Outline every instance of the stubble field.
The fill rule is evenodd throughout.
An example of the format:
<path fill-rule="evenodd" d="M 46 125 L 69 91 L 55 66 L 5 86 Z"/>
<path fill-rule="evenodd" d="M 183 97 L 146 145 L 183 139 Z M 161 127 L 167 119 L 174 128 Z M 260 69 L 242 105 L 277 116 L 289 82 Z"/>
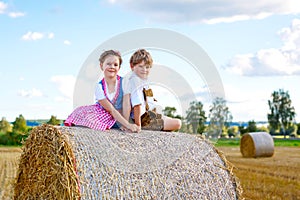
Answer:
<path fill-rule="evenodd" d="M 245 199 L 262 200 L 260 199 L 292 200 L 296 200 L 300 199 L 300 147 L 275 147 L 275 152 L 272 157 L 262 158 L 243 158 L 238 147 L 218 147 L 225 155 L 228 160 L 235 166 L 234 173 L 239 179 L 243 189 Z"/>
<path fill-rule="evenodd" d="M 21 150 L 20 148 L 8 147 L 0 147 L 0 200 L 12 199 L 13 189 L 12 184 L 16 175 L 18 163 L 18 160 L 21 154 Z"/>
<path fill-rule="evenodd" d="M 265 158 L 244 158 L 242 157 L 238 147 L 218 147 L 225 155 L 228 161 L 235 165 L 234 172 L 240 181 L 244 191 L 244 195 L 245 199 L 252 199 L 256 200 L 267 199 L 288 199 L 295 200 L 300 199 L 300 147 L 275 147 L 275 153 L 273 157 Z M 13 190 L 12 185 L 17 171 L 18 159 L 21 153 L 21 148 L 14 148 L 0 147 L 0 199 L 12 199 Z"/>

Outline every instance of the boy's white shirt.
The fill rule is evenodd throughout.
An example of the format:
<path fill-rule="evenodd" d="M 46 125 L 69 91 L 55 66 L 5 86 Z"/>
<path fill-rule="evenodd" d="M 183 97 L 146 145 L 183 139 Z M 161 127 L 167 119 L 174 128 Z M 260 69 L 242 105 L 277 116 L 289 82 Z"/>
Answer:
<path fill-rule="evenodd" d="M 132 77 L 132 74 L 135 72 L 131 71 L 130 72 L 126 74 L 123 78 L 122 85 L 123 93 L 124 95 L 129 94 L 131 93 L 132 89 L 132 84 L 128 84 L 131 82 L 129 82 Z"/>
<path fill-rule="evenodd" d="M 149 89 L 149 81 L 146 79 L 141 79 L 141 78 L 137 76 L 135 72 L 132 71 L 125 75 L 125 77 L 123 79 L 123 84 L 122 82 L 124 96 L 125 95 L 128 94 L 130 94 L 131 106 L 133 107 L 140 104 L 141 106 L 141 114 L 144 114 L 146 111 L 146 103 L 144 100 L 143 92 L 143 88 L 148 89 Z M 147 97 L 147 99 L 150 111 L 151 110 L 157 107 L 153 97 Z M 134 113 L 131 113 L 131 117 L 134 117 L 133 114 Z"/>

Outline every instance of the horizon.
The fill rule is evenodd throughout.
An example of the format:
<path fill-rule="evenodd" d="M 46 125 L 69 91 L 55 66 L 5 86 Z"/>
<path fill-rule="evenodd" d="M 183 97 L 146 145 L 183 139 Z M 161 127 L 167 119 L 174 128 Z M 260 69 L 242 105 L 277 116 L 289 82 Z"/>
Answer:
<path fill-rule="evenodd" d="M 106 0 L 78 2 L 72 4 L 55 0 L 39 4 L 34 1 L 0 0 L 0 22 L 3 32 L 0 42 L 0 53 L 3 55 L 0 66 L 1 103 L 0 108 L 0 116 L 12 122 L 21 113 L 26 118 L 32 119 L 47 118 L 53 115 L 60 119 L 65 119 L 73 110 L 78 99 L 75 95 L 76 83 L 87 63 L 93 61 L 93 67 L 98 67 L 98 60 L 89 60 L 91 56 L 105 50 L 98 47 L 113 48 L 118 47 L 124 60 L 119 75 L 124 75 L 130 71 L 129 58 L 135 48 L 136 40 L 123 40 L 118 43 L 116 39 L 125 34 L 146 29 L 170 31 L 183 37 L 179 40 L 174 39 L 171 49 L 161 48 L 162 44 L 169 38 L 157 36 L 155 40 L 151 34 L 147 35 L 142 46 L 149 50 L 156 65 L 165 66 L 170 70 L 171 78 L 165 77 L 166 84 L 154 91 L 162 107 L 168 106 L 177 108 L 179 114 L 183 116 L 185 112 L 183 99 L 187 98 L 184 93 L 185 88 L 181 89 L 182 94 L 174 91 L 182 82 L 191 89 L 193 98 L 201 101 L 207 114 L 212 101 L 215 79 L 220 90 L 224 89 L 225 100 L 234 121 L 267 121 L 268 106 L 267 102 L 273 92 L 282 89 L 288 91 L 296 112 L 296 121 L 300 122 L 300 94 L 297 88 L 300 84 L 300 1 L 290 0 L 275 3 L 271 0 L 242 2 L 233 1 L 190 1 L 184 2 L 176 0 L 166 2 Z M 175 45 L 187 48 L 184 39 L 197 46 L 201 56 L 210 62 L 198 61 L 191 47 L 190 51 L 183 51 Z M 212 66 L 216 73 L 208 78 L 206 69 Z M 180 74 L 180 83 L 172 78 Z M 100 70 L 96 73 L 101 76 Z M 89 102 L 94 103 L 90 97 Z"/>
<path fill-rule="evenodd" d="M 51 115 L 48 119 L 44 118 L 45 119 L 26 119 L 26 118 L 24 119 L 28 122 L 29 121 L 33 122 L 44 121 L 49 121 L 51 117 Z M 228 122 L 231 124 L 247 124 L 251 121 L 252 121 L 254 120 L 251 120 L 247 121 L 234 121 Z M 269 122 L 267 121 L 255 121 L 256 124 L 266 124 Z M 205 121 L 205 124 L 209 124 L 210 123 L 209 119 L 208 121 Z M 7 121 L 10 123 L 13 123 L 15 120 L 11 121 Z M 65 119 L 61 119 L 57 118 L 58 120 L 62 120 L 62 121 Z M 297 123 L 296 121 L 295 123 Z"/>

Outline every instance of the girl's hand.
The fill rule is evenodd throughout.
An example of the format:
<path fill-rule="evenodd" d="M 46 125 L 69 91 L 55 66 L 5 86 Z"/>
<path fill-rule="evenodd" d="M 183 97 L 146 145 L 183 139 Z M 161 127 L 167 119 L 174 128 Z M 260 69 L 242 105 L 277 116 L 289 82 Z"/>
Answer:
<path fill-rule="evenodd" d="M 123 126 L 122 126 L 121 125 L 120 130 L 125 131 L 129 130 L 125 127 Z"/>
<path fill-rule="evenodd" d="M 140 132 L 141 131 L 141 127 L 136 125 L 137 124 L 130 124 L 128 127 L 129 130 L 133 132 Z"/>
<path fill-rule="evenodd" d="M 141 131 L 141 127 L 136 125 L 137 124 L 129 124 L 127 127 L 127 129 L 125 126 L 121 126 L 120 129 L 123 131 L 140 132 Z"/>

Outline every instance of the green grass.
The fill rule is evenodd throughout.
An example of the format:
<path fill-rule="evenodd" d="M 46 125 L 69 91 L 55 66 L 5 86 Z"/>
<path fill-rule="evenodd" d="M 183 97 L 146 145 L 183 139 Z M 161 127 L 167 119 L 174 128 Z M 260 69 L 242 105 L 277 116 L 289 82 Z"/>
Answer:
<path fill-rule="evenodd" d="M 298 139 L 299 140 L 291 139 L 274 139 L 274 146 L 280 146 L 291 147 L 295 146 L 296 147 L 300 147 L 300 140 Z"/>
<path fill-rule="evenodd" d="M 300 147 L 300 140 L 290 139 L 274 139 L 274 146 L 289 147 Z M 238 139 L 234 138 L 234 139 L 221 138 L 215 141 L 212 141 L 213 144 L 218 147 L 223 146 L 239 146 L 240 144 L 240 139 Z"/>
<path fill-rule="evenodd" d="M 221 146 L 239 146 L 240 144 L 240 140 L 239 138 L 229 139 L 225 138 L 221 138 L 215 141 L 212 141 L 213 144 L 218 147 Z"/>

